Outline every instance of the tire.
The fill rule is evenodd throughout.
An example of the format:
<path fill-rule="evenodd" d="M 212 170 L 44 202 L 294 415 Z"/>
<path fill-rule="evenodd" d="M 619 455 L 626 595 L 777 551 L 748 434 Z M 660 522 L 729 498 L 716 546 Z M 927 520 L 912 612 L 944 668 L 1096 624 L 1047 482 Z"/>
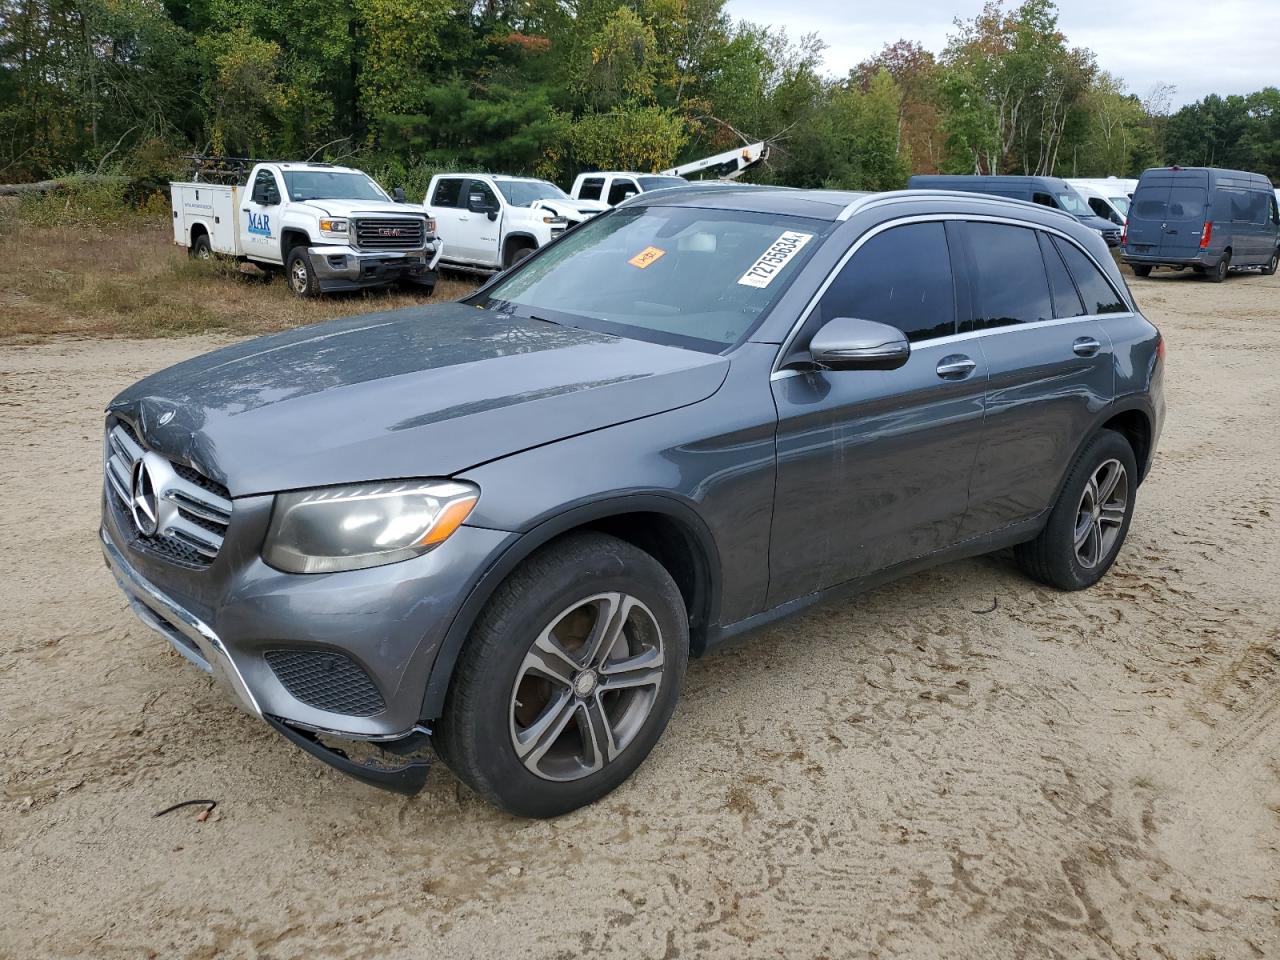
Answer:
<path fill-rule="evenodd" d="M 1044 529 L 1036 538 L 1015 548 L 1015 556 L 1023 572 L 1032 578 L 1059 589 L 1069 591 L 1084 589 L 1098 582 L 1113 564 L 1124 542 L 1133 515 L 1138 474 L 1134 452 L 1127 439 L 1115 431 L 1101 429 L 1078 456 L 1068 475 Z M 1100 486 L 1105 491 L 1114 478 L 1115 482 L 1103 500 L 1101 511 L 1092 509 Z M 1114 471 L 1117 467 L 1121 472 L 1117 479 Z"/>
<path fill-rule="evenodd" d="M 670 575 L 651 555 L 619 539 L 599 533 L 580 533 L 561 539 L 531 555 L 499 588 L 479 618 L 459 658 L 434 739 L 438 754 L 460 779 L 493 805 L 515 815 L 542 818 L 558 816 L 601 798 L 625 781 L 655 746 L 674 709 L 688 659 L 688 621 L 682 597 Z M 615 622 L 618 610 L 625 610 L 622 630 L 593 657 L 589 649 L 600 625 Z M 629 660 L 635 665 L 624 682 L 618 667 Z M 608 743 L 617 749 L 593 750 L 592 742 Z"/>
<path fill-rule="evenodd" d="M 1280 249 L 1273 251 L 1271 258 L 1262 269 L 1262 275 L 1269 276 L 1275 275 L 1280 267 Z"/>
<path fill-rule="evenodd" d="M 296 245 L 290 249 L 287 257 L 285 273 L 291 290 L 296 295 L 303 298 L 311 298 L 317 296 L 320 292 L 319 284 L 309 258 L 306 247 L 301 245 Z"/>
<path fill-rule="evenodd" d="M 211 243 L 207 234 L 201 233 L 195 238 L 188 251 L 190 258 L 195 260 L 206 261 L 212 260 L 214 255 L 212 250 Z"/>
<path fill-rule="evenodd" d="M 1221 258 L 1207 274 L 1208 277 L 1211 282 L 1220 283 L 1225 281 L 1229 274 L 1231 255 L 1225 251 Z"/>
<path fill-rule="evenodd" d="M 1152 267 L 1148 265 L 1136 265 L 1132 268 L 1135 275 L 1142 278 L 1149 277 L 1152 271 Z"/>
<path fill-rule="evenodd" d="M 509 250 L 505 259 L 504 269 L 510 269 L 533 253 L 536 248 L 527 246 L 519 246 Z"/>

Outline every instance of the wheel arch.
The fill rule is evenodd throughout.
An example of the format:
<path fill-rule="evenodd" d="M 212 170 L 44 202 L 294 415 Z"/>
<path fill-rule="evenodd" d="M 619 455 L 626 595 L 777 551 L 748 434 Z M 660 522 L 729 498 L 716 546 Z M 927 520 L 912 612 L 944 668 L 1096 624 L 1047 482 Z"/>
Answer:
<path fill-rule="evenodd" d="M 421 712 L 423 721 L 433 720 L 441 713 L 457 660 L 475 622 L 498 588 L 523 561 L 541 548 L 565 536 L 588 530 L 611 534 L 651 554 L 670 572 L 682 594 L 690 620 L 690 653 L 696 656 L 705 650 L 709 625 L 715 622 L 720 592 L 718 551 L 709 528 L 693 508 L 678 499 L 660 494 L 634 494 L 583 504 L 543 521 L 510 545 L 480 576 L 455 616 L 437 652 L 429 674 Z"/>
<path fill-rule="evenodd" d="M 207 224 L 202 221 L 195 221 L 191 226 L 189 234 L 189 242 L 192 247 L 200 236 L 212 236 Z"/>
<path fill-rule="evenodd" d="M 290 251 L 297 246 L 310 246 L 311 242 L 309 236 L 306 231 L 295 227 L 287 227 L 281 233 L 280 248 L 282 261 L 287 260 Z"/>
<path fill-rule="evenodd" d="M 534 250 L 539 248 L 538 240 L 532 233 L 521 231 L 514 231 L 506 235 L 503 242 L 502 257 L 503 263 L 514 249 L 527 247 Z"/>

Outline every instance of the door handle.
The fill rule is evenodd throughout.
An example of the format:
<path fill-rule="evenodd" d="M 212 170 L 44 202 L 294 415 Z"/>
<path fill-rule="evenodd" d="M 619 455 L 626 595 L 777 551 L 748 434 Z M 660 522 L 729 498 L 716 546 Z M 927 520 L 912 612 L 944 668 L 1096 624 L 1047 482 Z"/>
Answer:
<path fill-rule="evenodd" d="M 977 363 L 967 356 L 958 354 L 945 356 L 939 362 L 936 369 L 937 375 L 941 378 L 951 380 L 962 380 L 968 377 L 976 367 Z"/>
<path fill-rule="evenodd" d="M 1083 357 L 1092 357 L 1096 355 L 1101 348 L 1101 344 L 1097 339 L 1087 336 L 1083 336 L 1076 339 L 1073 344 L 1073 350 L 1076 355 Z"/>
<path fill-rule="evenodd" d="M 460 221 L 469 221 L 469 216 L 459 216 L 458 219 Z"/>
<path fill-rule="evenodd" d="M 247 214 L 251 212 L 249 208 L 242 208 L 242 212 Z"/>

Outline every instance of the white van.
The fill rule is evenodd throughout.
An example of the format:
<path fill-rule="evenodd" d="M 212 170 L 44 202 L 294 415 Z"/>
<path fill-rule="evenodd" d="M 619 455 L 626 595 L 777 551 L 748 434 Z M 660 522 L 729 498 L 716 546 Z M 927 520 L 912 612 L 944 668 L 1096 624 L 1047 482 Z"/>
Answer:
<path fill-rule="evenodd" d="M 1108 178 L 1067 178 L 1067 182 L 1079 193 L 1097 215 L 1119 225 L 1123 225 L 1127 221 L 1132 194 L 1139 182 L 1135 179 L 1110 177 Z"/>

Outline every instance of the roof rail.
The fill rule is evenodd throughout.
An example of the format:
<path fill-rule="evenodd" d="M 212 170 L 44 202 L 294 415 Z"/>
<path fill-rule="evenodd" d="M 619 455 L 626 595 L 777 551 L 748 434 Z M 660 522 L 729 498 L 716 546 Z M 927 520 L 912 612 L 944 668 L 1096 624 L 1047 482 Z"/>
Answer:
<path fill-rule="evenodd" d="M 853 214 L 873 207 L 928 198 L 961 199 L 971 202 L 984 203 L 1000 207 L 1011 205 L 1033 208 L 1041 212 L 1054 213 L 1074 221 L 1076 218 L 1066 211 L 1029 201 L 973 192 L 924 188 L 870 194 L 856 199 L 846 206 L 837 217 L 837 221 L 847 221 Z"/>

